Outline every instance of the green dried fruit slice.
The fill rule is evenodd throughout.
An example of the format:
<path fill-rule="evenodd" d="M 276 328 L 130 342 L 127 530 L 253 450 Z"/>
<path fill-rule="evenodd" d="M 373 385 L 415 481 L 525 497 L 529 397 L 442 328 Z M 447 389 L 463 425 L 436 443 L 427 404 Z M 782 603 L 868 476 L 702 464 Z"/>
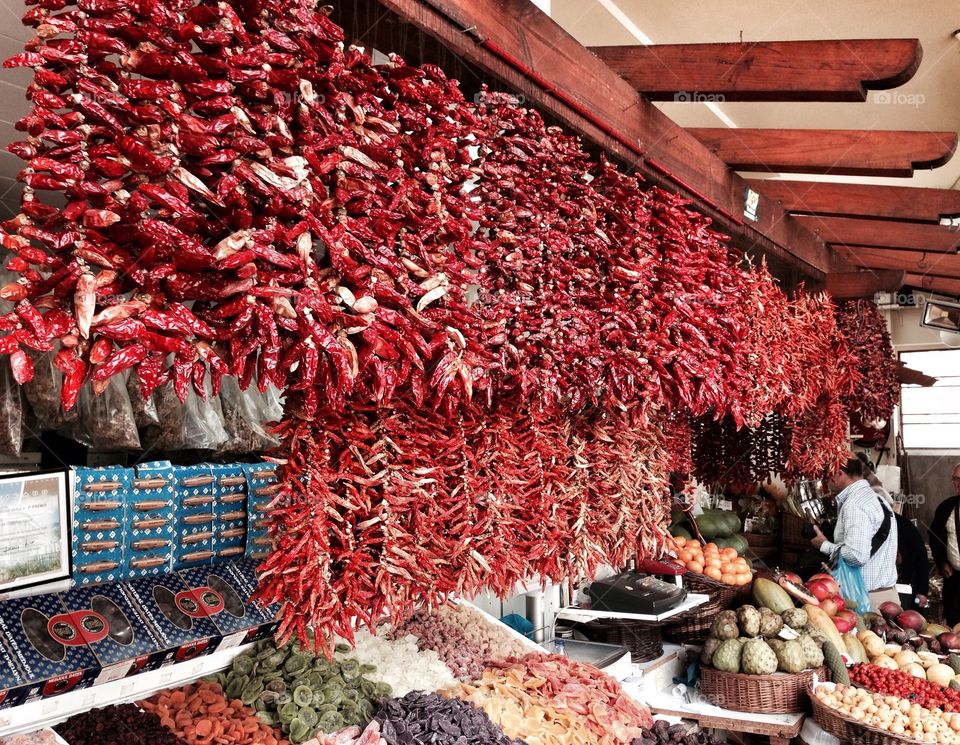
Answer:
<path fill-rule="evenodd" d="M 299 719 L 294 719 L 290 724 L 289 738 L 291 743 L 298 744 L 304 742 L 309 739 L 310 727 L 301 720 Z"/>
<path fill-rule="evenodd" d="M 308 667 L 308 661 L 306 656 L 297 654 L 290 657 L 284 664 L 284 670 L 290 674 L 297 674 L 304 670 Z"/>
<path fill-rule="evenodd" d="M 319 728 L 325 732 L 336 732 L 342 729 L 345 724 L 345 719 L 341 714 L 334 712 L 327 712 L 320 717 L 318 724 Z"/>
<path fill-rule="evenodd" d="M 311 729 L 319 722 L 319 715 L 313 708 L 305 707 L 301 708 L 297 718 L 305 723 Z"/>
<path fill-rule="evenodd" d="M 253 669 L 254 663 L 253 659 L 245 655 L 241 655 L 234 659 L 232 665 L 232 670 L 238 674 L 249 675 Z"/>
<path fill-rule="evenodd" d="M 293 689 L 293 700 L 298 706 L 303 707 L 309 706 L 313 703 L 314 694 L 313 689 L 311 689 L 309 685 L 300 685 Z"/>
<path fill-rule="evenodd" d="M 293 721 L 299 712 L 299 707 L 293 701 L 289 701 L 281 706 L 278 712 L 279 720 L 283 723 L 288 724 Z"/>
<path fill-rule="evenodd" d="M 263 684 L 261 680 L 254 680 L 249 683 L 242 691 L 240 698 L 244 705 L 251 705 L 258 699 L 263 690 Z"/>

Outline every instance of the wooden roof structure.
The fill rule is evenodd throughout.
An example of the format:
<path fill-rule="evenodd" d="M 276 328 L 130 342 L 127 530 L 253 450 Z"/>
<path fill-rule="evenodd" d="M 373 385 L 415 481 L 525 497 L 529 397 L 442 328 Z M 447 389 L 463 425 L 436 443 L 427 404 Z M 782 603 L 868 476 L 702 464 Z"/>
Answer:
<path fill-rule="evenodd" d="M 651 102 L 677 99 L 691 91 L 720 96 L 726 101 L 864 102 L 868 90 L 893 89 L 911 79 L 922 65 L 922 48 L 917 38 L 781 41 L 717 44 L 628 45 L 586 48 L 529 0 L 340 0 L 333 2 L 337 19 L 356 17 L 357 42 L 398 51 L 412 61 L 439 62 L 451 54 L 485 79 L 507 87 L 623 165 L 640 171 L 648 180 L 685 194 L 744 250 L 765 255 L 774 267 L 786 268 L 812 286 L 825 286 L 842 297 L 867 297 L 906 286 L 960 296 L 960 228 L 940 223 L 960 216 L 960 190 L 790 180 L 743 179 L 736 170 L 907 177 L 917 168 L 932 168 L 951 160 L 958 145 L 957 132 L 800 129 L 727 129 L 679 127 Z M 756 220 L 744 213 L 747 190 L 760 193 Z"/>

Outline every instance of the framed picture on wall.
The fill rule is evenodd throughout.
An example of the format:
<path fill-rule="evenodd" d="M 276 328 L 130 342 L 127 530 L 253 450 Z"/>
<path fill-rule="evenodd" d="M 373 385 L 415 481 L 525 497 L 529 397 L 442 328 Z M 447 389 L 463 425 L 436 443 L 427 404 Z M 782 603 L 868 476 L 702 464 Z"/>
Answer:
<path fill-rule="evenodd" d="M 70 542 L 69 473 L 65 470 L 5 475 L 0 476 L 0 596 L 27 588 L 70 579 L 71 574 L 70 557 Z"/>

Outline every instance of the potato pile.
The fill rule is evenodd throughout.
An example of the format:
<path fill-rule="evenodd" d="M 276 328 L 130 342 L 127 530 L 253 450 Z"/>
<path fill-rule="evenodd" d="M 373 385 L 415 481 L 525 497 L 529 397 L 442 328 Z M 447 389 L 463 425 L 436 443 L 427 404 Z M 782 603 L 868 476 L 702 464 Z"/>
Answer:
<path fill-rule="evenodd" d="M 938 709 L 930 710 L 899 697 L 870 693 L 863 689 L 840 685 L 833 688 L 822 684 L 816 688 L 814 694 L 823 704 L 847 717 L 895 735 L 910 737 L 922 742 L 937 743 L 944 745 L 960 745 L 960 713 L 948 713 Z"/>

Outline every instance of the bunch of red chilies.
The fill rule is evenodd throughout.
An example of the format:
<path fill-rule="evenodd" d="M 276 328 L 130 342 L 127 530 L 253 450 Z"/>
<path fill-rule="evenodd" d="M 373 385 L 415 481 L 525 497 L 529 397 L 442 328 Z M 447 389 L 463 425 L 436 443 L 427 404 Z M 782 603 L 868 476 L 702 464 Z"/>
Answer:
<path fill-rule="evenodd" d="M 728 417 L 735 427 L 759 425 L 771 410 L 781 413 L 795 434 L 788 467 L 795 474 L 817 474 L 843 457 L 842 426 L 858 363 L 836 331 L 833 306 L 825 296 L 785 296 L 763 266 L 750 267 L 682 200 L 587 156 L 578 141 L 502 94 L 471 103 L 435 65 L 411 66 L 396 56 L 380 67 L 351 47 L 325 10 L 306 0 L 32 0 L 23 21 L 37 34 L 7 65 L 33 68 L 32 111 L 15 125 L 27 138 L 8 147 L 26 162 L 21 213 L 2 225 L 8 269 L 21 277 L 0 291 L 16 308 L 0 319 L 0 346 L 20 383 L 30 380 L 35 354 L 54 351 L 65 409 L 74 405 L 82 385 L 101 391 L 112 377 L 129 369 L 146 395 L 170 382 L 181 399 L 235 375 L 243 387 L 277 385 L 287 393 L 280 462 L 283 486 L 273 512 L 276 549 L 262 567 L 261 599 L 285 601 L 280 635 L 350 636 L 356 620 L 401 619 L 417 604 L 437 604 L 451 593 L 504 592 L 531 574 L 557 580 L 659 549 L 665 532 L 668 470 L 689 460 L 688 417 Z"/>
<path fill-rule="evenodd" d="M 886 321 L 874 302 L 866 300 L 848 300 L 837 304 L 837 326 L 858 359 L 861 384 L 854 397 L 846 401 L 848 408 L 864 422 L 879 420 L 890 421 L 895 406 L 899 403 L 900 389 L 896 359 Z"/>

